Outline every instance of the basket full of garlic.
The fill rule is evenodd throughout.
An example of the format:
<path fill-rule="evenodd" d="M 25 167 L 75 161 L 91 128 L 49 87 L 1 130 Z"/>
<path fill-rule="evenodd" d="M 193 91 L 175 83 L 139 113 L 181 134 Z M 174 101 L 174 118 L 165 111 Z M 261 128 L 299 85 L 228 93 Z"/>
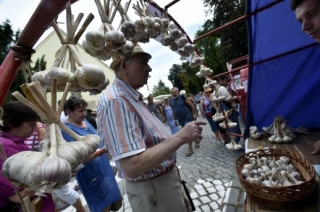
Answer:
<path fill-rule="evenodd" d="M 315 172 L 311 163 L 299 154 L 287 150 L 279 149 L 264 149 L 247 153 L 239 157 L 236 162 L 236 170 L 240 182 L 250 199 L 261 205 L 273 208 L 290 208 L 303 205 L 308 197 L 313 194 L 316 188 L 315 179 Z"/>

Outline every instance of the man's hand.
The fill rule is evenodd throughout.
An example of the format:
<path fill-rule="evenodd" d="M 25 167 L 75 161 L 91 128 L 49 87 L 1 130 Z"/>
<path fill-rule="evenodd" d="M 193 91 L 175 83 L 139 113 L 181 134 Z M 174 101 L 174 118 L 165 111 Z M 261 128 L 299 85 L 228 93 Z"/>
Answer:
<path fill-rule="evenodd" d="M 179 136 L 183 138 L 184 139 L 182 139 L 184 143 L 188 143 L 197 140 L 197 139 L 200 140 L 202 139 L 202 127 L 199 125 L 205 125 L 208 123 L 201 121 L 194 121 L 189 123 L 185 126 L 177 133 L 178 135 Z"/>

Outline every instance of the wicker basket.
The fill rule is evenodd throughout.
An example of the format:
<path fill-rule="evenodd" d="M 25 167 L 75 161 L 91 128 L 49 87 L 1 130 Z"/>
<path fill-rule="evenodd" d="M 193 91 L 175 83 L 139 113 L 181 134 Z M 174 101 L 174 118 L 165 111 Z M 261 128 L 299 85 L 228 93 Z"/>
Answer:
<path fill-rule="evenodd" d="M 248 196 L 257 203 L 271 208 L 290 208 L 304 205 L 306 202 L 302 200 L 304 200 L 314 193 L 316 188 L 315 179 L 315 173 L 314 169 L 312 165 L 307 159 L 303 157 L 299 154 L 289 151 L 280 149 L 276 149 L 266 149 L 250 152 L 239 157 L 236 162 L 236 169 L 240 182 L 245 190 Z M 260 185 L 253 184 L 246 181 L 240 172 L 245 164 L 249 163 L 249 158 L 256 157 L 258 152 L 259 157 L 267 156 L 274 157 L 277 159 L 281 156 L 286 156 L 290 158 L 292 163 L 299 171 L 302 175 L 305 180 L 305 182 L 299 185 L 290 186 L 286 187 L 268 187 Z"/>

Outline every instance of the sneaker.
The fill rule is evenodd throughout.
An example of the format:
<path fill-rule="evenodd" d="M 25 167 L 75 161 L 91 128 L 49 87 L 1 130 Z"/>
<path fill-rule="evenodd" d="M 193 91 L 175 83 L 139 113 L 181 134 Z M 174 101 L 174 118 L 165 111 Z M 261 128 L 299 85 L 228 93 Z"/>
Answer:
<path fill-rule="evenodd" d="M 185 154 L 186 158 L 187 157 L 193 154 L 193 150 L 188 150 Z"/>
<path fill-rule="evenodd" d="M 201 142 L 195 142 L 195 148 L 199 148 L 199 143 Z"/>

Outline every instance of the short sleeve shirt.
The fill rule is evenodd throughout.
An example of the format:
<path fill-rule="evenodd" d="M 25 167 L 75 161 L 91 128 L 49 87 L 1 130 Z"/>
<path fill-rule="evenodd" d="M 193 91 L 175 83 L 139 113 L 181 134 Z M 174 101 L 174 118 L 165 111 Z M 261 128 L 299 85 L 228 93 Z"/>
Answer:
<path fill-rule="evenodd" d="M 141 94 L 120 80 L 116 78 L 113 83 L 101 96 L 98 102 L 97 111 L 97 121 L 99 134 L 106 145 L 113 159 L 119 168 L 119 176 L 130 181 L 135 181 L 150 178 L 164 171 L 168 167 L 174 163 L 176 157 L 176 153 L 173 154 L 159 165 L 155 168 L 134 179 L 128 177 L 120 167 L 119 160 L 138 154 L 160 143 L 165 140 L 171 135 L 168 129 L 163 125 L 161 121 L 150 112 L 140 99 Z"/>

